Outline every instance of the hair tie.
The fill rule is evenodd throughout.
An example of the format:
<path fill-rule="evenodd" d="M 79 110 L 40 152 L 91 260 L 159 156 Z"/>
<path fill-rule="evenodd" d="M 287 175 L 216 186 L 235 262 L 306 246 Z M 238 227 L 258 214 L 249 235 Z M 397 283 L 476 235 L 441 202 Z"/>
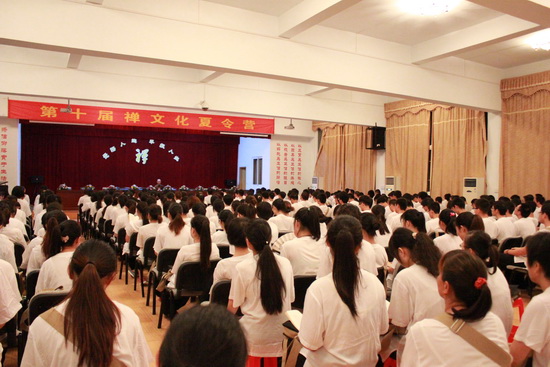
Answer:
<path fill-rule="evenodd" d="M 92 266 L 96 266 L 96 264 L 92 261 L 88 261 L 85 266 L 89 264 L 94 265 Z"/>
<path fill-rule="evenodd" d="M 478 277 L 474 283 L 475 288 L 479 290 L 480 288 L 481 290 L 482 286 L 486 284 L 487 282 L 487 280 L 486 279 L 482 277 Z"/>
<path fill-rule="evenodd" d="M 61 239 L 63 243 L 67 243 L 69 239 L 69 236 L 63 236 L 65 237 L 61 237 Z"/>

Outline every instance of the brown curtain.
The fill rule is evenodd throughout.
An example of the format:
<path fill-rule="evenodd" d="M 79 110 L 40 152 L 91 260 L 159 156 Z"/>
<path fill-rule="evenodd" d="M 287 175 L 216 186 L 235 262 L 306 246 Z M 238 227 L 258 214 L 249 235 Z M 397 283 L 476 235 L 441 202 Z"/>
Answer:
<path fill-rule="evenodd" d="M 500 194 L 508 196 L 514 194 L 522 195 L 540 193 L 546 197 L 550 196 L 550 155 L 548 151 L 550 136 L 550 71 L 515 78 L 501 80 L 502 110 L 502 127 L 500 173 Z"/>
<path fill-rule="evenodd" d="M 314 123 L 312 128 L 322 130 L 322 136 L 315 169 L 315 176 L 322 177 L 321 188 L 331 191 L 341 190 L 347 187 L 357 190 L 364 191 L 374 188 L 375 184 L 375 173 L 376 155 L 375 151 L 366 149 L 366 142 L 370 140 L 371 133 L 366 126 L 322 123 Z"/>
<path fill-rule="evenodd" d="M 434 109 L 432 117 L 433 127 L 432 174 L 430 191 L 432 196 L 441 196 L 447 193 L 462 195 L 463 177 L 486 177 L 486 158 L 487 150 L 485 116 L 484 112 L 457 107 L 439 108 Z"/>
<path fill-rule="evenodd" d="M 386 176 L 394 176 L 399 178 L 398 190 L 412 193 L 427 190 L 428 167 L 430 110 L 434 105 L 422 102 L 405 100 L 385 104 L 385 111 L 387 124 L 386 131 Z"/>

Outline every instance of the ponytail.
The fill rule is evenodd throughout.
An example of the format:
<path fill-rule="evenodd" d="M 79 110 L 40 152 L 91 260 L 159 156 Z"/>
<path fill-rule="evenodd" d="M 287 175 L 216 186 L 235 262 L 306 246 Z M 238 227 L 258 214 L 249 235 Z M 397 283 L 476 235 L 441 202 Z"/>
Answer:
<path fill-rule="evenodd" d="M 492 245 L 492 241 L 490 237 L 486 232 L 477 230 L 475 231 L 471 231 L 467 236 L 464 241 L 464 249 L 470 249 L 483 261 L 487 268 L 493 268 L 488 274 L 495 274 L 498 265 L 499 259 L 499 255 L 498 250 L 496 246 Z"/>
<path fill-rule="evenodd" d="M 375 215 L 371 213 L 362 213 L 360 219 L 362 229 L 371 237 L 375 237 L 377 233 L 375 232 L 379 230 L 380 230 L 381 227 L 379 222 Z"/>
<path fill-rule="evenodd" d="M 120 329 L 121 314 L 119 310 L 106 294 L 103 280 L 113 275 L 116 271 L 116 256 L 112 248 L 102 241 L 90 240 L 85 242 L 76 249 L 69 267 L 70 274 L 74 281 L 73 286 L 69 294 L 64 320 L 64 328 L 65 342 L 72 341 L 78 353 L 78 366 L 88 366 L 109 367 L 112 361 L 114 340 Z"/>
<path fill-rule="evenodd" d="M 185 223 L 182 217 L 183 210 L 182 209 L 181 205 L 174 203 L 169 208 L 168 212 L 172 218 L 169 224 L 169 230 L 173 232 L 178 236 L 185 225 Z"/>
<path fill-rule="evenodd" d="M 456 221 L 456 225 L 464 227 L 469 231 L 479 230 L 484 231 L 485 229 L 483 221 L 481 217 L 473 214 L 469 212 L 463 212 L 457 216 Z"/>
<path fill-rule="evenodd" d="M 210 257 L 212 250 L 212 245 L 210 231 L 210 221 L 204 216 L 200 214 L 193 217 L 191 221 L 191 227 L 196 231 L 200 238 L 200 264 L 202 269 L 206 270 L 210 268 Z"/>
<path fill-rule="evenodd" d="M 300 229 L 307 229 L 315 241 L 319 240 L 321 235 L 320 228 L 319 216 L 317 212 L 305 207 L 298 210 L 294 217 L 295 221 L 299 222 L 300 226 Z"/>
<path fill-rule="evenodd" d="M 371 210 L 372 212 L 377 218 L 380 225 L 380 230 L 379 228 L 380 235 L 390 234 L 389 228 L 387 227 L 385 215 L 385 209 L 386 208 L 381 205 L 375 205 Z"/>
<path fill-rule="evenodd" d="M 327 236 L 327 242 L 331 249 L 334 257 L 332 276 L 336 289 L 341 299 L 349 309 L 354 318 L 357 316 L 355 297 L 359 281 L 360 268 L 358 259 L 355 252 L 362 242 L 361 223 L 355 218 L 348 215 L 338 215 L 331 223 L 328 229 Z"/>
<path fill-rule="evenodd" d="M 251 221 L 244 231 L 247 239 L 259 255 L 257 263 L 256 275 L 260 280 L 260 297 L 262 306 L 266 313 L 270 315 L 275 315 L 281 313 L 283 309 L 283 295 L 286 294 L 286 287 L 276 259 L 269 245 L 271 240 L 271 229 L 268 223 L 262 219 L 256 219 Z"/>
<path fill-rule="evenodd" d="M 456 225 L 457 214 L 453 211 L 449 209 L 445 209 L 439 213 L 439 220 L 444 223 L 446 227 L 445 232 L 452 235 L 457 236 Z"/>
<path fill-rule="evenodd" d="M 401 221 L 404 223 L 408 220 L 415 229 L 419 232 L 421 232 L 426 233 L 425 218 L 424 214 L 420 212 L 415 209 L 409 209 L 403 213 L 401 217 Z"/>
<path fill-rule="evenodd" d="M 483 319 L 492 307 L 492 301 L 491 292 L 487 283 L 487 269 L 479 257 L 472 255 L 466 251 L 460 250 L 455 250 L 449 252 L 442 257 L 440 266 L 442 274 L 442 280 L 448 282 L 452 288 L 457 299 L 464 304 L 465 308 L 458 310 L 453 308 L 453 318 L 471 322 Z"/>
<path fill-rule="evenodd" d="M 42 252 L 46 259 L 51 257 L 61 252 L 62 247 L 64 244 L 61 238 L 61 233 L 60 224 L 67 220 L 66 214 L 60 210 L 55 210 L 45 214 L 46 219 L 45 220 L 46 225 L 45 226 L 46 233 L 43 239 L 42 246 Z"/>
<path fill-rule="evenodd" d="M 400 261 L 398 249 L 402 247 L 407 248 L 411 254 L 411 260 L 416 264 L 425 267 L 432 276 L 437 277 L 439 273 L 438 264 L 441 257 L 441 253 L 430 238 L 424 233 L 419 232 L 415 235 L 409 229 L 403 228 L 397 228 L 394 232 L 389 241 L 389 249 L 391 254 Z"/>

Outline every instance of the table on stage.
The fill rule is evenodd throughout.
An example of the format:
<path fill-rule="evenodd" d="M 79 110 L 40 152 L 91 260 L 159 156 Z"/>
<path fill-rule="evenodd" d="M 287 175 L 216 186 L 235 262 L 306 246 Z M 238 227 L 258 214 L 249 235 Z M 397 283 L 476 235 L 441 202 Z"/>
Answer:
<path fill-rule="evenodd" d="M 55 194 L 61 198 L 64 211 L 65 210 L 78 210 L 78 199 L 85 193 L 81 190 L 57 190 Z"/>

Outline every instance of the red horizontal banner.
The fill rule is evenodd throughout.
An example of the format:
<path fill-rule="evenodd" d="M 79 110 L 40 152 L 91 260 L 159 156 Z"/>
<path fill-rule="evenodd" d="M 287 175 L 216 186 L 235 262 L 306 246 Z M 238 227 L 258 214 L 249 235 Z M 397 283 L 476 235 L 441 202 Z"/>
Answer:
<path fill-rule="evenodd" d="M 63 104 L 9 100 L 8 113 L 8 118 L 78 124 L 91 124 L 166 128 L 220 131 L 244 133 L 274 134 L 274 119 L 266 119 L 242 117 L 213 115 L 147 110 L 141 110 L 129 108 L 117 108 L 79 105 L 71 105 L 71 112 L 61 112 L 68 106 Z"/>

